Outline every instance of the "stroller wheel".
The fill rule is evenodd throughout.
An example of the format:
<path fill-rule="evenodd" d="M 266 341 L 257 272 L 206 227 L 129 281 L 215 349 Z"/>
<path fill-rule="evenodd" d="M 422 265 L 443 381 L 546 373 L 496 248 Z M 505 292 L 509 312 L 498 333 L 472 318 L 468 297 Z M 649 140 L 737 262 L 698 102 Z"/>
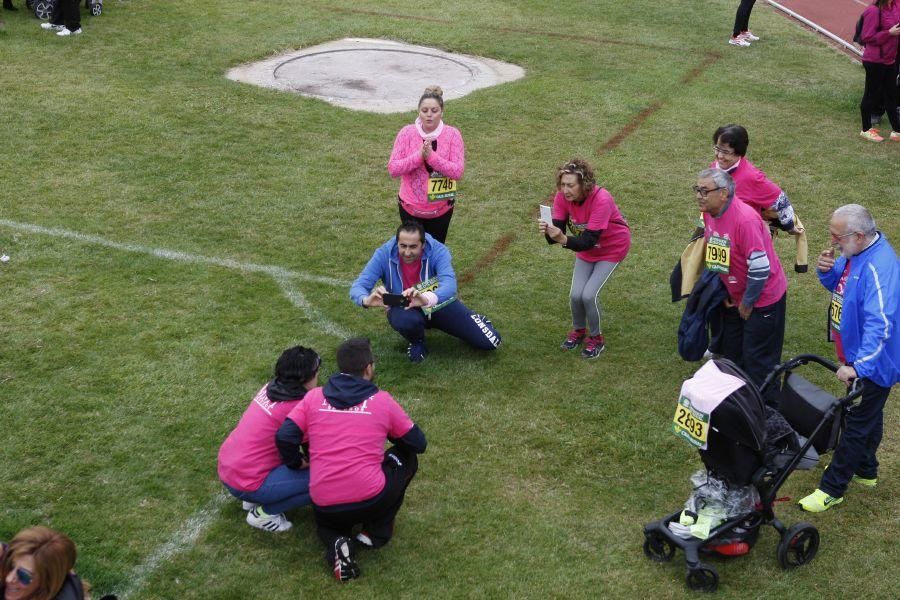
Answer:
<path fill-rule="evenodd" d="M 102 13 L 102 0 L 94 0 L 90 6 L 90 12 L 92 16 L 100 16 Z"/>
<path fill-rule="evenodd" d="M 715 570 L 710 566 L 700 563 L 697 567 L 688 569 L 685 580 L 688 587 L 691 591 L 714 592 L 717 590 L 719 577 Z"/>
<path fill-rule="evenodd" d="M 50 19 L 56 4 L 56 0 L 35 0 L 33 3 L 33 13 L 38 19 L 45 20 Z"/>
<path fill-rule="evenodd" d="M 777 548 L 777 557 L 782 569 L 791 569 L 806 564 L 814 558 L 818 550 L 820 538 L 818 530 L 811 523 L 803 522 L 791 526 L 782 537 Z"/>
<path fill-rule="evenodd" d="M 675 545 L 661 533 L 657 531 L 646 532 L 643 548 L 645 554 L 648 558 L 657 562 L 668 562 L 672 560 L 675 552 Z"/>

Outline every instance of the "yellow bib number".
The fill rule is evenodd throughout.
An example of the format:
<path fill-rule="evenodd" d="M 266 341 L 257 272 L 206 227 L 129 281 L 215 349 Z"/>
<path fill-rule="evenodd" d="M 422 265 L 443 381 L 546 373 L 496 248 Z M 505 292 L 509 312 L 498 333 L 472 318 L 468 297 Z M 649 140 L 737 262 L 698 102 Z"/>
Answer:
<path fill-rule="evenodd" d="M 837 294 L 833 294 L 829 311 L 831 327 L 836 331 L 840 331 L 840 325 L 842 313 L 842 307 L 843 297 Z"/>
<path fill-rule="evenodd" d="M 457 191 L 457 180 L 447 177 L 439 176 L 431 176 L 428 181 L 428 192 L 427 196 L 429 202 L 444 201 L 455 200 Z"/>
<path fill-rule="evenodd" d="M 702 448 L 706 447 L 709 421 L 709 415 L 698 410 L 692 406 L 690 400 L 682 395 L 676 408 L 672 429 L 675 434 L 685 439 L 693 445 Z"/>
<path fill-rule="evenodd" d="M 711 236 L 707 242 L 705 258 L 706 266 L 708 270 L 720 273 L 728 273 L 730 266 L 730 242 L 728 239 Z"/>

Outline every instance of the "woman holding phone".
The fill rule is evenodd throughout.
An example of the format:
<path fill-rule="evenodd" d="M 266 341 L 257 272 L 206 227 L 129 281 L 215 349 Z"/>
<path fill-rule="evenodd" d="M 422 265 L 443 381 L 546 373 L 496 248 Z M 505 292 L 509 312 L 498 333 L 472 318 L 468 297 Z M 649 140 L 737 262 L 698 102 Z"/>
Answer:
<path fill-rule="evenodd" d="M 423 223 L 426 232 L 441 243 L 445 242 L 457 195 L 457 181 L 462 178 L 464 170 L 464 146 L 461 134 L 457 129 L 444 123 L 442 119 L 444 109 L 443 92 L 439 86 L 432 86 L 425 89 L 418 103 L 418 115 L 414 123 L 404 126 L 397 135 L 387 167 L 392 178 L 402 178 L 398 198 L 401 223 L 414 218 Z"/>
<path fill-rule="evenodd" d="M 631 239 L 629 226 L 619 210 L 612 196 L 603 188 L 596 185 L 593 169 L 585 160 L 575 158 L 558 168 L 556 176 L 557 191 L 552 205 L 552 223 L 541 220 L 538 227 L 551 245 L 557 243 L 566 249 L 576 252 L 570 295 L 573 328 L 560 348 L 571 351 L 584 342 L 581 357 L 588 359 L 598 358 L 605 348 L 605 341 L 601 331 L 601 310 L 599 294 L 611 274 L 628 253 Z M 567 226 L 571 234 L 564 233 Z"/>
<path fill-rule="evenodd" d="M 862 122 L 861 137 L 873 142 L 882 142 L 884 139 L 876 128 L 871 127 L 871 115 L 883 108 L 887 113 L 892 129 L 889 137 L 890 141 L 900 141 L 900 117 L 897 112 L 898 101 L 896 79 L 900 30 L 900 3 L 896 0 L 877 0 L 864 10 L 862 15 L 863 23 L 860 37 L 865 45 L 862 60 L 865 71 L 865 84 L 863 96 L 860 103 Z"/>

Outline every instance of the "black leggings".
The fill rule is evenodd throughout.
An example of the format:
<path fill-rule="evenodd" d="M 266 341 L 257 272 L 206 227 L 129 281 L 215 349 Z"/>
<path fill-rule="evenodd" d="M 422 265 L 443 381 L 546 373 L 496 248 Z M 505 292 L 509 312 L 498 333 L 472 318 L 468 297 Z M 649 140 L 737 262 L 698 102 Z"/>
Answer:
<path fill-rule="evenodd" d="M 756 0 L 741 0 L 740 4 L 737 10 L 735 20 L 733 32 L 733 37 L 745 31 L 749 30 L 749 21 L 750 15 Z"/>
<path fill-rule="evenodd" d="M 56 4 L 50 18 L 50 22 L 55 25 L 63 25 L 72 32 L 80 28 L 80 0 L 59 0 Z"/>
<path fill-rule="evenodd" d="M 878 113 L 883 109 L 887 114 L 893 130 L 900 132 L 900 118 L 897 111 L 897 66 L 863 61 L 866 74 L 864 92 L 860 104 L 860 109 L 862 120 L 862 131 L 866 131 L 871 128 L 871 114 Z"/>
<path fill-rule="evenodd" d="M 428 219 L 414 216 L 408 213 L 400 203 L 399 210 L 401 221 L 416 220 L 422 223 L 426 232 L 439 242 L 444 243 L 446 239 L 453 213 L 452 207 L 444 214 L 436 218 Z"/>

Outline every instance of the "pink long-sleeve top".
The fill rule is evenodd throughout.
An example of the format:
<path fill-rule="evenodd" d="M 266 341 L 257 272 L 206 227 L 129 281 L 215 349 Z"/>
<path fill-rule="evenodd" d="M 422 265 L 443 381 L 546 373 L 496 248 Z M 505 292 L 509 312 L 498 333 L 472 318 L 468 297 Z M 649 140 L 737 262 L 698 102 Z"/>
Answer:
<path fill-rule="evenodd" d="M 891 6 L 880 9 L 874 5 L 868 6 L 863 12 L 863 24 L 861 36 L 865 46 L 862 58 L 863 62 L 877 63 L 891 65 L 898 59 L 898 45 L 900 45 L 900 36 L 893 36 L 887 31 L 900 22 L 900 2 L 895 0 Z"/>
<path fill-rule="evenodd" d="M 396 137 L 387 167 L 389 174 L 394 178 L 401 177 L 399 196 L 402 207 L 410 214 L 419 218 L 430 219 L 442 216 L 451 209 L 452 204 L 445 200 L 429 201 L 427 197 L 429 174 L 428 167 L 444 176 L 457 180 L 462 178 L 465 164 L 464 155 L 465 151 L 462 136 L 456 128 L 444 125 L 443 130 L 436 140 L 437 148 L 431 152 L 426 162 L 422 157 L 421 150 L 424 141 L 417 131 L 413 123 L 402 128 Z"/>

